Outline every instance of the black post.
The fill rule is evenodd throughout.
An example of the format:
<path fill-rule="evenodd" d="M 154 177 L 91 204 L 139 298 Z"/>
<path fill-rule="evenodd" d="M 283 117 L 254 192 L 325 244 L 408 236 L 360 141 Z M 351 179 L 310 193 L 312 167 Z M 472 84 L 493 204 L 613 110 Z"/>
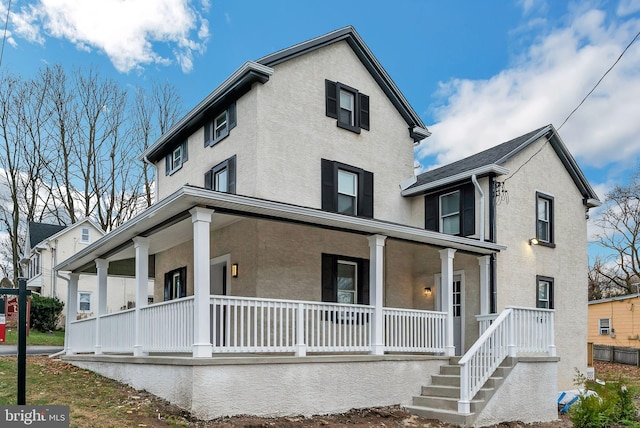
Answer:
<path fill-rule="evenodd" d="M 27 326 L 27 321 L 26 317 L 27 313 L 27 299 L 26 278 L 19 278 L 18 281 L 19 285 L 18 302 L 19 315 L 18 320 L 18 366 L 17 405 L 26 405 L 26 348 Z"/>

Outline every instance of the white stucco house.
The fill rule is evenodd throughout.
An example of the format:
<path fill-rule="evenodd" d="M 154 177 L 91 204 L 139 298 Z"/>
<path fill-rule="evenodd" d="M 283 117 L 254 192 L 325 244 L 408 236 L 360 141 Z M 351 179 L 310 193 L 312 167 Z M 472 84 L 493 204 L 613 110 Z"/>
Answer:
<path fill-rule="evenodd" d="M 69 226 L 38 222 L 28 222 L 25 242 L 24 255 L 22 260 L 27 280 L 27 288 L 46 297 L 58 297 L 66 306 L 69 301 L 67 293 L 69 277 L 68 273 L 55 271 L 55 266 L 61 261 L 68 258 L 82 250 L 104 236 L 102 229 L 90 219 L 84 219 Z M 132 307 L 135 301 L 135 280 L 133 274 L 127 275 L 122 271 L 114 272 L 108 279 L 109 292 L 107 299 L 102 302 L 106 304 L 105 312 L 109 313 Z M 76 294 L 74 300 L 76 317 L 90 317 L 97 313 L 96 301 L 97 289 L 97 283 L 94 269 L 79 276 Z M 148 292 L 151 303 L 153 296 L 153 281 L 152 276 L 148 283 Z M 64 325 L 64 318 L 60 321 Z"/>
<path fill-rule="evenodd" d="M 75 293 L 78 276 L 97 267 L 98 300 L 108 299 L 107 279 L 111 265 L 128 261 L 136 266 L 136 309 L 70 322 L 65 360 L 162 396 L 204 418 L 237 414 L 312 414 L 399 403 L 418 414 L 464 425 L 479 425 L 514 419 L 530 422 L 557 419 L 556 391 L 572 385 L 573 368 L 586 369 L 586 212 L 600 202 L 551 124 L 445 167 L 414 176 L 414 146 L 431 134 L 356 31 L 349 26 L 244 64 L 141 155 L 157 168 L 157 202 L 145 211 L 55 267 L 70 272 L 70 293 Z M 154 304 L 145 304 L 150 255 L 154 261 Z"/>

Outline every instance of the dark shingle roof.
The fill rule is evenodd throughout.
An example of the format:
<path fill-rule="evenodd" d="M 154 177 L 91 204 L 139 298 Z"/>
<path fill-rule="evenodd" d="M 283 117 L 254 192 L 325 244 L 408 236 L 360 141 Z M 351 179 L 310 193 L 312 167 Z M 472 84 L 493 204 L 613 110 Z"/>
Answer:
<path fill-rule="evenodd" d="M 447 178 L 452 176 L 479 168 L 486 165 L 496 164 L 501 160 L 504 162 L 503 158 L 526 142 L 535 135 L 550 126 L 546 126 L 535 130 L 516 138 L 483 151 L 463 159 L 423 173 L 417 176 L 417 182 L 408 188 L 414 188 L 430 182 Z"/>
<path fill-rule="evenodd" d="M 66 226 L 63 226 L 52 224 L 33 222 L 29 222 L 28 226 L 29 242 L 30 249 L 32 249 L 38 244 L 44 240 L 52 236 L 66 228 Z"/>

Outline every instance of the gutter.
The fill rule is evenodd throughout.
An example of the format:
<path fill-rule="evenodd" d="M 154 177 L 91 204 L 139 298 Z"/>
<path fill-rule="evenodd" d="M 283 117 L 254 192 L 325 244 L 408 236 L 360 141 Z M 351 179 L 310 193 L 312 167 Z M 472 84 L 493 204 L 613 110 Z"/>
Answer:
<path fill-rule="evenodd" d="M 509 173 L 509 169 L 494 163 L 471 170 L 463 172 L 441 179 L 429 182 L 416 187 L 403 189 L 401 193 L 402 196 L 412 196 L 423 193 L 427 191 L 468 179 L 475 175 L 478 176 L 484 176 L 493 173 L 497 175 L 504 175 Z"/>
<path fill-rule="evenodd" d="M 476 174 L 473 174 L 471 178 L 474 185 L 480 196 L 480 223 L 479 240 L 484 242 L 485 238 L 485 196 L 477 180 Z"/>

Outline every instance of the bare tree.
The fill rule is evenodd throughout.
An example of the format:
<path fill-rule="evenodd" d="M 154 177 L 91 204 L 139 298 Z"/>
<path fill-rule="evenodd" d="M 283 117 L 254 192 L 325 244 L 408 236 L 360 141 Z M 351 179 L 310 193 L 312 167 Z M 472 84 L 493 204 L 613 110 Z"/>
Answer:
<path fill-rule="evenodd" d="M 596 224 L 604 231 L 598 235 L 599 244 L 611 253 L 607 258 L 599 261 L 593 268 L 606 284 L 607 294 L 627 294 L 636 293 L 640 284 L 640 174 L 637 174 L 626 186 L 617 186 L 607 194 L 605 202 L 605 209 Z"/>

